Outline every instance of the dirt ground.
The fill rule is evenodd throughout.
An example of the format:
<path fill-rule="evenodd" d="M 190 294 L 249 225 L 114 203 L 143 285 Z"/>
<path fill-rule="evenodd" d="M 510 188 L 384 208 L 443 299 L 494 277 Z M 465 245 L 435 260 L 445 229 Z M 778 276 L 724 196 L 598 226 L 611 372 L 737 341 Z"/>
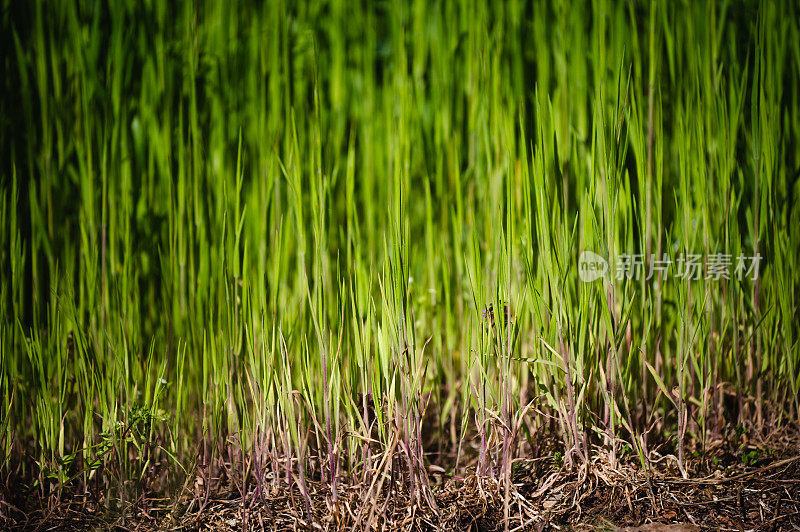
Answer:
<path fill-rule="evenodd" d="M 693 453 L 687 461 L 688 479 L 679 474 L 676 460 L 670 454 L 652 456 L 650 467 L 645 470 L 633 456 L 618 457 L 614 466 L 608 453 L 597 448 L 591 462 L 567 471 L 553 455 L 514 462 L 511 486 L 484 476 L 447 477 L 431 467 L 429 486 L 417 484 L 412 492 L 406 477 L 391 468 L 387 459 L 371 478 L 355 482 L 340 481 L 335 498 L 328 484 L 312 479 L 305 480 L 305 490 L 295 481 L 290 490 L 284 478 L 244 490 L 221 481 L 204 495 L 191 487 L 172 497 L 146 497 L 130 502 L 114 517 L 101 497 L 65 497 L 36 502 L 34 497 L 23 499 L 7 492 L 0 500 L 0 528 L 15 530 L 76 530 L 99 529 L 124 530 L 334 530 L 374 528 L 380 530 L 463 530 L 490 531 L 609 530 L 686 532 L 696 530 L 800 530 L 800 449 L 796 432 L 783 432 L 757 442 L 712 442 L 703 454 Z"/>

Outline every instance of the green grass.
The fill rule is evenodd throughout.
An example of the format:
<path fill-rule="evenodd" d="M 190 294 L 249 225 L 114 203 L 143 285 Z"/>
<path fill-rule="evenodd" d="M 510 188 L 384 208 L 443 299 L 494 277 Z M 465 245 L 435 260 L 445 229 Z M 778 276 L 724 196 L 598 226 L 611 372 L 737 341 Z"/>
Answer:
<path fill-rule="evenodd" d="M 668 441 L 683 465 L 684 446 L 696 447 L 742 423 L 753 432 L 798 422 L 800 380 L 800 254 L 800 14 L 793 2 L 578 2 L 564 3 L 397 2 L 211 3 L 34 1 L 19 4 L 3 0 L 0 18 L 4 44 L 0 139 L 0 430 L 4 474 L 27 480 L 44 496 L 81 486 L 104 486 L 111 500 L 132 500 L 153 484 L 152 468 L 169 470 L 173 486 L 227 464 L 229 476 L 247 487 L 266 480 L 320 478 L 332 486 L 371 481 L 386 449 L 397 453 L 413 496 L 430 496 L 429 465 L 508 480 L 513 459 L 532 455 L 537 433 L 560 439 L 566 467 L 580 467 L 604 447 L 614 462 L 629 445 L 646 468 L 654 443 Z M 682 254 L 731 254 L 731 279 L 610 279 L 581 283 L 577 263 L 584 249 L 612 260 L 634 252 L 677 261 Z M 738 255 L 762 255 L 758 279 L 733 274 Z"/>

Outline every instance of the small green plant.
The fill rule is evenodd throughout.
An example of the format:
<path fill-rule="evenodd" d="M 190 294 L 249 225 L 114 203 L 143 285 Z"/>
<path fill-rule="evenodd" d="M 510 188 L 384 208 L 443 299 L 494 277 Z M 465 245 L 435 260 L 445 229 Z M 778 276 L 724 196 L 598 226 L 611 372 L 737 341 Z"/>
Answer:
<path fill-rule="evenodd" d="M 563 467 L 564 463 L 564 456 L 560 451 L 556 451 L 553 455 L 553 464 L 558 468 L 559 468 Z"/>

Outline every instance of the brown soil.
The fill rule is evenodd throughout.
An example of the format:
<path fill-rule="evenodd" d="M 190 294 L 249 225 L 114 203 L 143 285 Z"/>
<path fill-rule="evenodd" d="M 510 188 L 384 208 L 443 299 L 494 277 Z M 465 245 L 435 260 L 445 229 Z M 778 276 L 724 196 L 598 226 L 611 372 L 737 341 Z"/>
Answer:
<path fill-rule="evenodd" d="M 98 499 L 47 500 L 23 509 L 9 502 L 12 498 L 0 492 L 0 528 L 51 530 L 111 529 L 118 530 L 334 530 L 375 528 L 382 530 L 509 530 L 513 531 L 582 530 L 690 531 L 695 530 L 800 530 L 800 450 L 797 436 L 783 434 L 768 441 L 769 447 L 718 442 L 687 461 L 688 479 L 681 478 L 672 455 L 654 456 L 649 470 L 642 468 L 634 457 L 618 458 L 614 468 L 607 452 L 596 448 L 592 461 L 567 472 L 554 456 L 515 461 L 509 489 L 496 480 L 469 475 L 461 478 L 429 476 L 440 481 L 426 489 L 416 488 L 414 494 L 398 472 L 393 478 L 388 467 L 361 483 L 340 481 L 335 502 L 328 483 L 306 479 L 309 507 L 297 483 L 289 489 L 284 479 L 266 484 L 259 493 L 253 486 L 242 498 L 241 491 L 220 485 L 206 498 L 187 488 L 178 497 L 129 501 L 124 517 L 110 518 L 106 502 Z"/>

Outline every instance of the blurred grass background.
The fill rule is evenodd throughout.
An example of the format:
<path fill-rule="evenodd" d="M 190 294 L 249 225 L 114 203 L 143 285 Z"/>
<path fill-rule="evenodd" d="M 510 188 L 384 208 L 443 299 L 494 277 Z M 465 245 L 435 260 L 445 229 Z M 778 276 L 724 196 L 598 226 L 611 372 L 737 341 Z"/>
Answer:
<path fill-rule="evenodd" d="M 613 460 L 627 451 L 647 466 L 653 441 L 668 441 L 683 463 L 684 444 L 697 448 L 732 429 L 760 431 L 798 421 L 798 346 L 800 118 L 800 36 L 795 2 L 631 2 L 321 1 L 292 2 L 2 1 L 3 52 L 0 103 L 0 388 L 3 467 L 7 474 L 34 480 L 41 493 L 99 485 L 128 498 L 166 471 L 193 474 L 223 464 L 246 482 L 281 467 L 335 483 L 369 476 L 382 450 L 401 449 L 410 487 L 426 490 L 428 464 L 507 479 L 512 458 L 535 455 L 538 434 L 559 438 L 567 465 L 581 464 L 603 448 Z M 673 261 L 686 254 L 733 256 L 730 279 L 610 279 L 581 283 L 577 258 L 585 249 L 612 261 L 626 253 Z M 762 255 L 758 278 L 733 274 L 738 255 Z"/>

